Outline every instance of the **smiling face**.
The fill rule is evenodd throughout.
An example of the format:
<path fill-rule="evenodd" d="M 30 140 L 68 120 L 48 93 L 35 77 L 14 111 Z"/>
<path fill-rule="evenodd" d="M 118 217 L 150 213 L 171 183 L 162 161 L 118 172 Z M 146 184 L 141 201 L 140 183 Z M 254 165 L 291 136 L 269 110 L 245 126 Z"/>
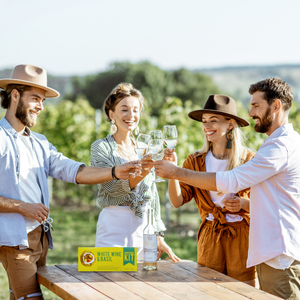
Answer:
<path fill-rule="evenodd" d="M 203 123 L 202 127 L 209 142 L 218 142 L 223 141 L 223 142 L 227 141 L 226 137 L 226 133 L 234 126 L 234 122 L 233 119 L 226 118 L 222 115 L 216 114 L 203 114 L 202 117 L 202 123 Z"/>
<path fill-rule="evenodd" d="M 31 89 L 23 92 L 22 96 L 19 100 L 15 115 L 17 119 L 19 119 L 23 125 L 29 127 L 33 127 L 36 123 L 37 118 L 39 114 L 43 109 L 43 103 L 45 99 L 45 91 L 39 88 L 33 87 Z"/>
<path fill-rule="evenodd" d="M 110 110 L 109 115 L 111 120 L 115 120 L 117 128 L 118 128 L 118 132 L 123 131 L 128 132 L 128 131 L 132 132 L 137 126 L 140 118 L 140 103 L 137 97 L 129 96 L 124 98 L 115 106 L 114 111 Z"/>
<path fill-rule="evenodd" d="M 258 91 L 252 95 L 251 104 L 251 109 L 249 113 L 249 116 L 253 118 L 255 120 L 255 124 L 254 129 L 256 132 L 263 133 L 268 133 L 271 129 L 273 122 L 273 117 L 271 111 L 271 107 L 268 103 L 264 98 L 264 92 Z"/>

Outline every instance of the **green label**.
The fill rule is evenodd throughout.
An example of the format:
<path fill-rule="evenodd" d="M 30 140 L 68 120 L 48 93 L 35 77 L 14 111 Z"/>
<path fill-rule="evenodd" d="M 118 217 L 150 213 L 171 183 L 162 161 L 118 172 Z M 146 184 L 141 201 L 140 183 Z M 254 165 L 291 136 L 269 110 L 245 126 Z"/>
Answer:
<path fill-rule="evenodd" d="M 131 263 L 133 266 L 135 262 L 135 248 L 133 247 L 124 247 L 123 250 L 123 265 L 125 265 Z"/>

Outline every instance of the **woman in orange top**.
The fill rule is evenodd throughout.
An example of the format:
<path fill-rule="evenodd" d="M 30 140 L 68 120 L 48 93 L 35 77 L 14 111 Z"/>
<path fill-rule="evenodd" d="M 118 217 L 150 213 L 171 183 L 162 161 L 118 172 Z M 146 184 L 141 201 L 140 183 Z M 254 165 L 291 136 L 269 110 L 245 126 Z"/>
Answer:
<path fill-rule="evenodd" d="M 238 280 L 255 285 L 255 268 L 246 268 L 246 264 L 248 249 L 249 219 L 249 188 L 236 194 L 225 195 L 220 193 L 199 189 L 173 179 L 169 181 L 169 194 L 171 203 L 176 208 L 194 199 L 197 205 L 202 221 L 197 237 L 198 245 L 198 263 L 205 266 L 216 270 Z M 243 146 L 239 127 L 248 126 L 249 122 L 237 116 L 235 100 L 225 95 L 211 95 L 205 104 L 204 109 L 190 112 L 188 117 L 203 123 L 202 127 L 206 137 L 203 149 L 188 156 L 184 163 L 183 168 L 199 171 L 213 172 L 230 170 L 248 161 L 253 157 L 254 153 Z M 165 149 L 166 159 L 177 162 L 175 151 Z"/>

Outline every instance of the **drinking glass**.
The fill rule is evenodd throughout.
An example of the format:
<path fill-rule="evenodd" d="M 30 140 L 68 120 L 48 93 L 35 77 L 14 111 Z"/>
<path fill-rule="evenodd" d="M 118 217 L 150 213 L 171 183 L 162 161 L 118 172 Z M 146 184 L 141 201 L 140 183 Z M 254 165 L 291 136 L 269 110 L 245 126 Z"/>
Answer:
<path fill-rule="evenodd" d="M 139 134 L 136 140 L 135 147 L 135 151 L 138 156 L 138 157 L 140 161 L 147 152 L 148 148 L 148 144 L 150 140 L 150 135 L 144 134 Z M 135 173 L 135 176 L 143 177 L 142 175 Z"/>
<path fill-rule="evenodd" d="M 160 160 L 164 157 L 163 146 L 163 140 L 161 139 L 150 139 L 149 144 L 148 142 L 149 150 L 149 154 L 152 154 L 152 159 L 153 161 Z M 164 182 L 165 180 L 158 177 L 152 182 Z M 155 173 L 155 168 L 154 170 L 154 175 Z"/>
<path fill-rule="evenodd" d="M 162 139 L 163 137 L 162 131 L 160 130 L 151 130 L 150 133 L 151 139 Z"/>
<path fill-rule="evenodd" d="M 178 136 L 177 129 L 175 125 L 165 125 L 163 131 L 163 138 L 165 146 L 170 149 L 174 149 L 177 144 L 178 140 Z"/>
<path fill-rule="evenodd" d="M 151 139 L 162 139 L 163 137 L 162 131 L 160 130 L 151 130 L 149 134 L 150 134 Z M 155 173 L 154 170 L 154 169 L 153 167 L 150 171 L 151 173 Z"/>

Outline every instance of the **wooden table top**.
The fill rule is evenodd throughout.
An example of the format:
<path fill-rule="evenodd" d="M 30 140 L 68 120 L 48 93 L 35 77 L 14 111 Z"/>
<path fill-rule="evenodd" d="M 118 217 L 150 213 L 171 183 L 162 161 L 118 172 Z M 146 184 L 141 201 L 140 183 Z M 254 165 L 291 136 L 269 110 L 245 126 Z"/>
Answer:
<path fill-rule="evenodd" d="M 101 299 L 130 300 L 147 299 L 151 300 L 192 299 L 205 299 L 214 300 L 218 299 L 227 300 L 247 300 L 251 299 L 264 300 L 278 300 L 279 298 L 245 284 L 206 267 L 201 266 L 194 262 L 190 261 L 183 261 L 176 263 L 169 261 L 158 261 L 158 270 L 152 271 L 147 271 L 143 270 L 142 263 L 138 263 L 138 272 L 78 272 L 78 265 L 67 265 L 45 266 L 38 268 L 38 281 L 47 288 L 63 299 L 96 300 Z"/>

